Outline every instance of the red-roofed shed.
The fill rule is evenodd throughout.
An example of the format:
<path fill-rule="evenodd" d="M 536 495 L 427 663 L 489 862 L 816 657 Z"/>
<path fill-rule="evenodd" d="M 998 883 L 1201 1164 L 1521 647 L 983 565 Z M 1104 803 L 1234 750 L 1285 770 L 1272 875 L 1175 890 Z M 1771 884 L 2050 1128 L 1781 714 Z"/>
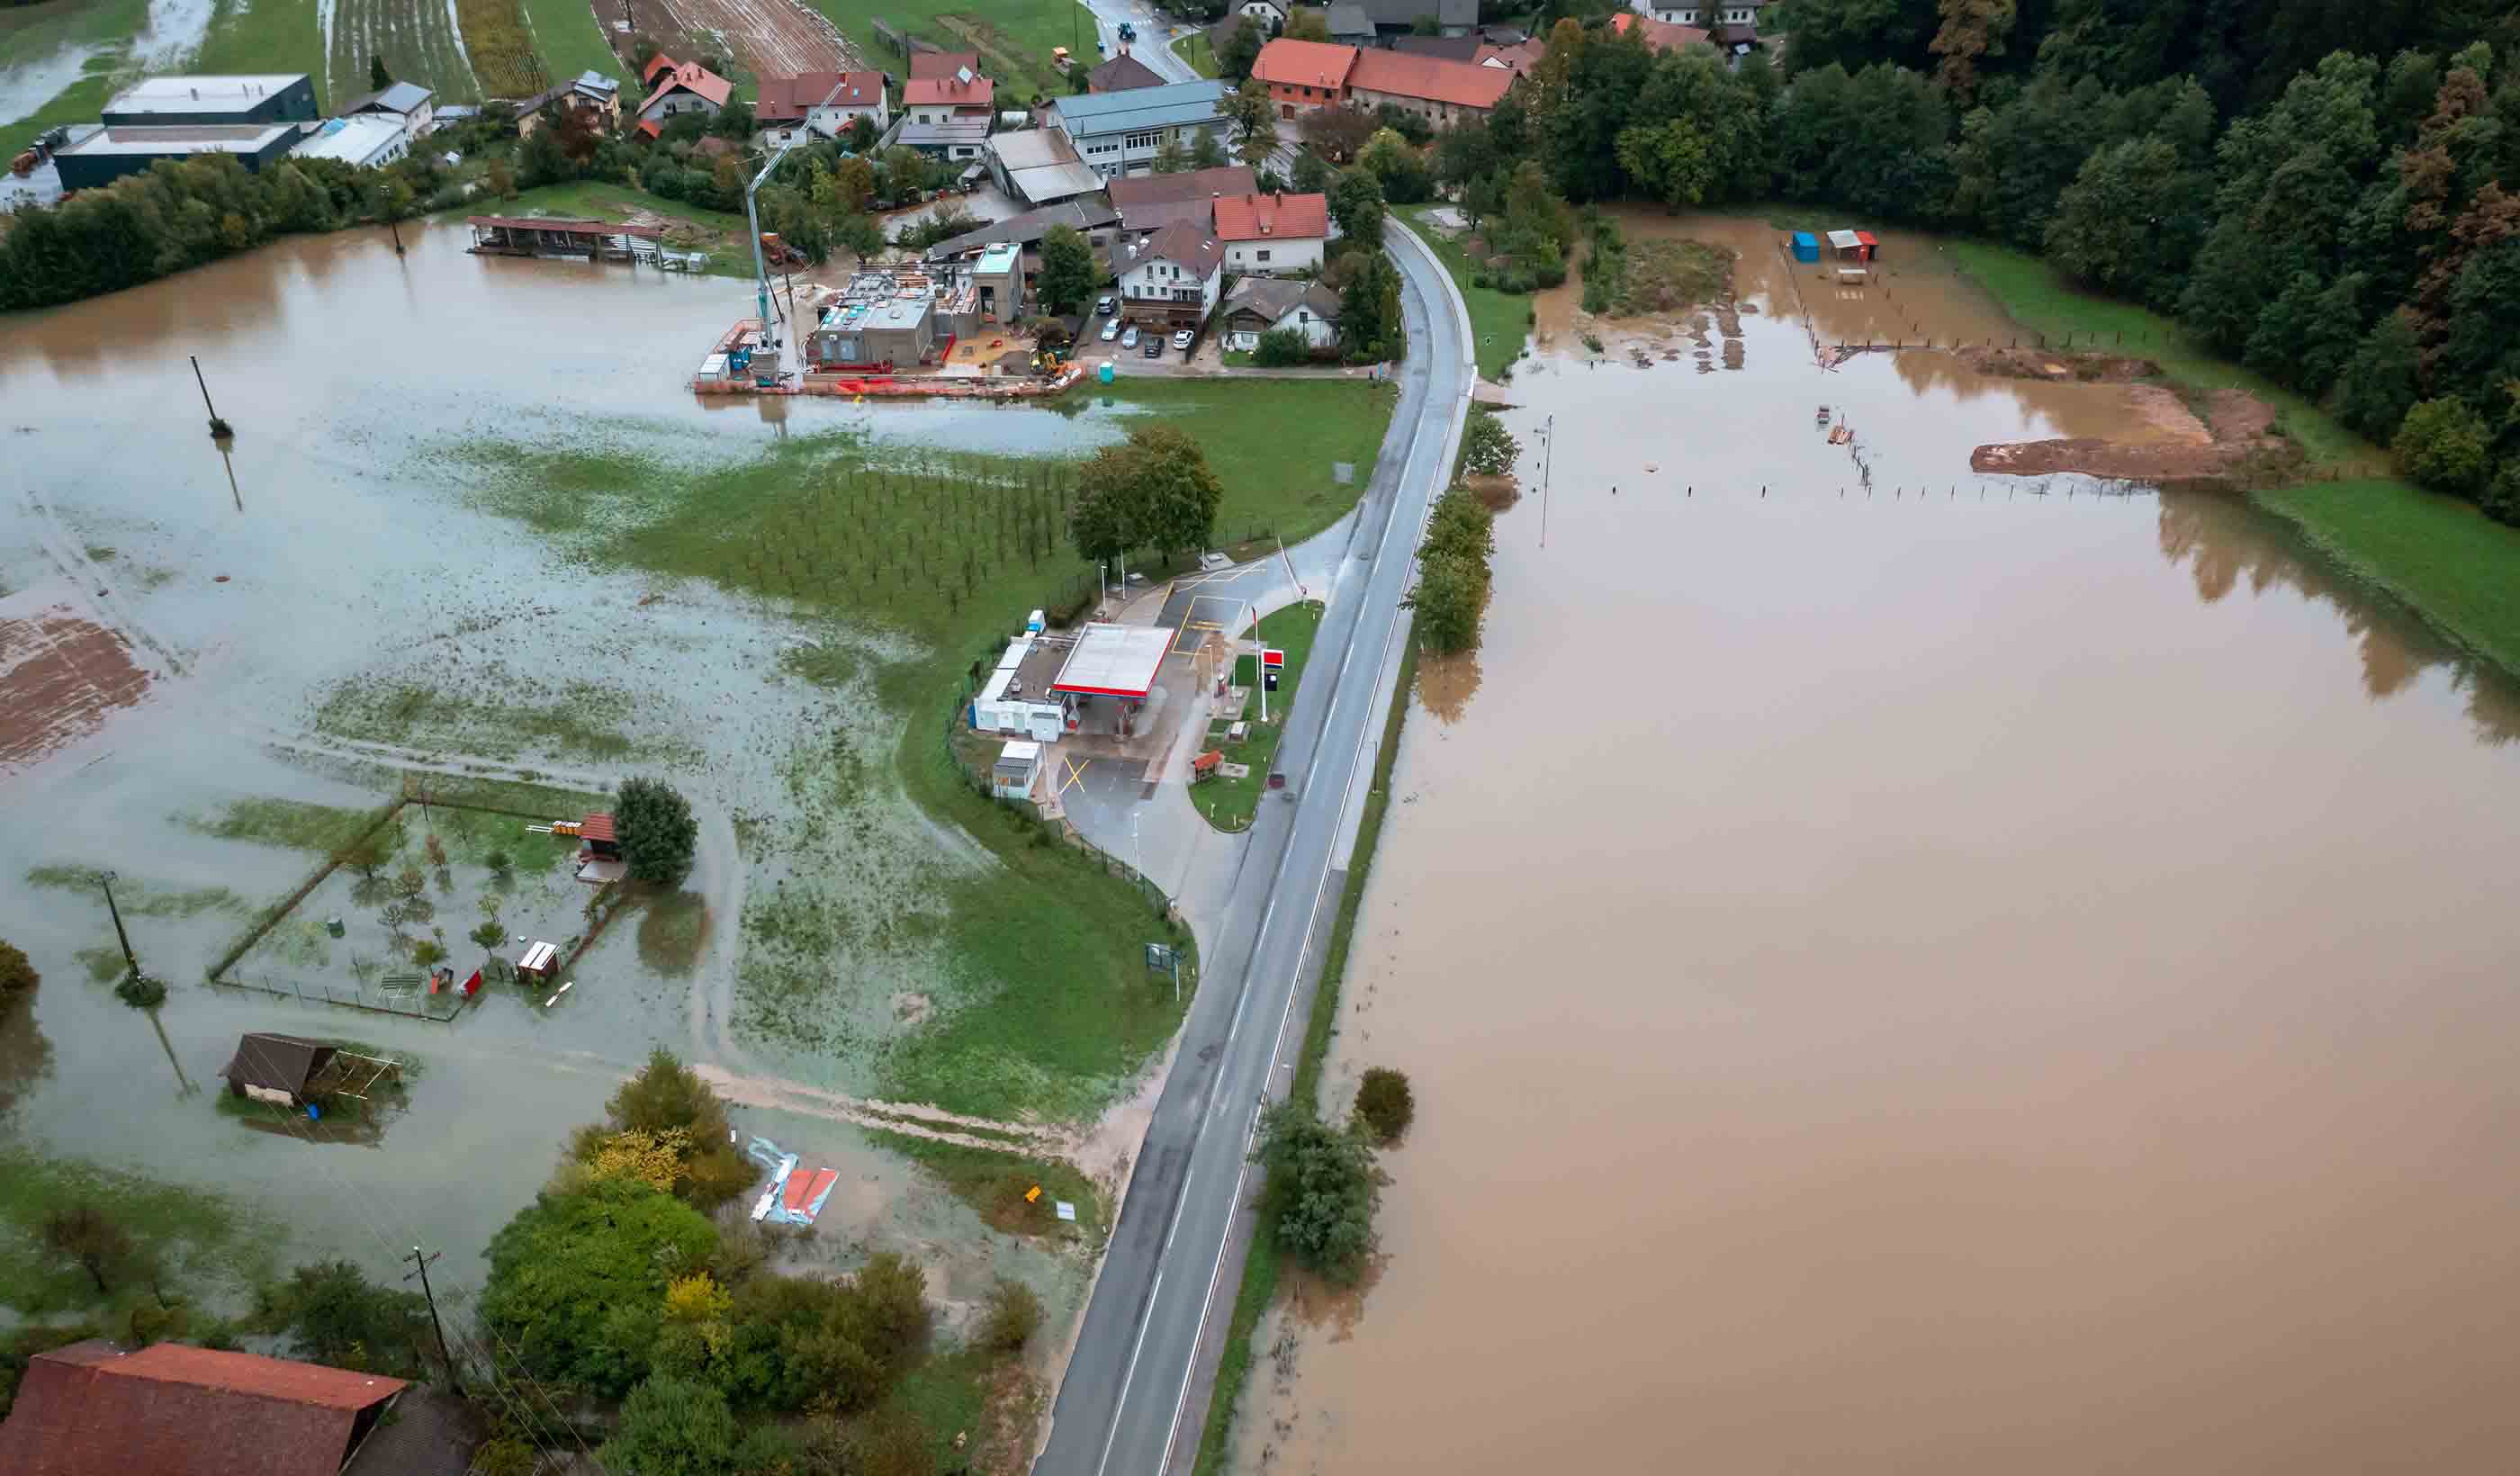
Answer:
<path fill-rule="evenodd" d="M 161 1343 L 131 1354 L 100 1339 L 35 1355 L 29 1362 L 9 1418 L 0 1424 L 0 1470 L 19 1476 L 338 1476 L 407 1384 L 403 1380 L 248 1354 Z"/>

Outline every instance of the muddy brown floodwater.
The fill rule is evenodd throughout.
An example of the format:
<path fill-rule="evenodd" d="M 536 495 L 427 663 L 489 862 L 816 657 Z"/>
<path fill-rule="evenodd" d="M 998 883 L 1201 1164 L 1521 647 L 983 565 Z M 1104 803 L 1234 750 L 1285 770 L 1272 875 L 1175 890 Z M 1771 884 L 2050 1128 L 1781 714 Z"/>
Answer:
<path fill-rule="evenodd" d="M 1411 716 L 1332 1059 L 1333 1107 L 1368 1064 L 1411 1074 L 1418 1125 L 1386 1160 L 1381 1267 L 1363 1298 L 1272 1315 L 1239 1431 L 1239 1470 L 2019 1472 L 2508 1470 L 2520 1442 L 2520 1203 L 2512 1180 L 2520 862 L 2520 698 L 2340 582 L 2239 500 L 1970 474 L 1969 448 L 2002 437 L 2124 432 L 2120 388 L 1975 380 L 1878 354 L 1822 373 L 1803 331 L 1754 278 L 1738 373 L 1543 351 L 1512 379 L 1527 493 L 1503 518 L 1485 648 Z M 1815 418 L 1823 402 L 1857 427 L 1871 462 L 1868 496 Z"/>

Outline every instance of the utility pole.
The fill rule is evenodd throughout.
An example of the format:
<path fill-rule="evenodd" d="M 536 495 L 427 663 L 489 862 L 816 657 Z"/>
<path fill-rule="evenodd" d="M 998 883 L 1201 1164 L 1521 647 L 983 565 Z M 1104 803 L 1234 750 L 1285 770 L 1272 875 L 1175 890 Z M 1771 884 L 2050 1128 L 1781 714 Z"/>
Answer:
<path fill-rule="evenodd" d="M 136 976 L 140 970 L 112 894 L 110 886 L 116 873 L 109 870 L 98 872 L 98 878 L 105 895 L 128 968 Z"/>
<path fill-rule="evenodd" d="M 1544 431 L 1545 447 L 1544 470 L 1544 495 L 1540 545 L 1545 550 L 1551 474 L 1553 470 L 1553 413 L 1547 418 Z"/>
<path fill-rule="evenodd" d="M 414 1246 L 410 1255 L 417 1268 L 415 1273 L 404 1277 L 407 1282 L 416 1275 L 421 1282 L 429 1308 L 436 1338 L 451 1389 L 461 1398 L 463 1393 L 447 1344 L 427 1273 L 428 1265 L 439 1258 L 439 1253 L 424 1253 L 420 1247 Z"/>
<path fill-rule="evenodd" d="M 206 389 L 205 380 L 200 368 L 197 354 L 189 357 L 204 401 L 205 410 L 208 414 L 209 430 L 213 438 L 233 436 L 232 427 L 221 418 L 217 416 Z"/>

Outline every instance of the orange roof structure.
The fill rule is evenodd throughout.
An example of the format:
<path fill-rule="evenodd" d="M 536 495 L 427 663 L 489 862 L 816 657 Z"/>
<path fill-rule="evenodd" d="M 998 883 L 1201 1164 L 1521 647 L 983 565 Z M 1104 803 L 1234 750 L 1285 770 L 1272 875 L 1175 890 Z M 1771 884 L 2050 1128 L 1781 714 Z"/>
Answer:
<path fill-rule="evenodd" d="M 643 111 L 668 92 L 678 89 L 687 90 L 717 107 L 723 108 L 731 94 L 733 83 L 697 64 L 682 64 L 659 75 L 652 61 L 652 90 L 642 106 Z"/>
<path fill-rule="evenodd" d="M 975 51 L 957 52 L 916 52 L 911 55 L 908 76 L 910 80 L 924 80 L 953 77 L 958 71 L 968 69 L 976 74 L 979 69 L 979 54 Z"/>
<path fill-rule="evenodd" d="M 1517 77 L 1507 68 L 1372 48 L 1359 52 L 1347 80 L 1350 88 L 1454 106 L 1484 110 L 1494 108 Z"/>
<path fill-rule="evenodd" d="M 1708 41 L 1709 33 L 1704 29 L 1656 21 L 1628 12 L 1623 12 L 1612 19 L 1610 24 L 1614 32 L 1624 35 L 1633 28 L 1641 27 L 1647 49 L 1657 53 L 1677 49 Z M 1484 48 L 1480 60 L 1487 59 Z"/>
<path fill-rule="evenodd" d="M 48 1476 L 117 1476 L 130 1471 L 157 1476 L 219 1476 L 245 1469 L 275 1476 L 336 1476 L 388 1403 L 408 1386 L 403 1380 L 254 1355 L 162 1343 L 129 1354 L 103 1340 L 90 1340 L 32 1357 L 9 1419 L 0 1425 L 0 1469 Z"/>
<path fill-rule="evenodd" d="M 913 78 L 905 84 L 904 106 L 948 106 L 961 110 L 989 110 L 993 104 L 994 84 L 990 78 L 974 73 L 968 83 L 957 74 L 936 78 Z"/>
<path fill-rule="evenodd" d="M 788 76 L 763 75 L 759 80 L 754 114 L 757 123 L 794 122 L 803 120 L 811 109 L 825 105 L 827 97 L 834 107 L 876 107 L 884 100 L 884 77 L 880 71 L 867 70 L 850 72 L 809 71 Z"/>
<path fill-rule="evenodd" d="M 581 840 L 612 842 L 617 840 L 614 817 L 606 811 L 585 815 L 578 831 Z"/>
<path fill-rule="evenodd" d="M 1280 37 L 1268 41 L 1261 49 L 1252 67 L 1251 75 L 1266 84 L 1337 88 L 1346 85 L 1351 68 L 1356 65 L 1359 53 L 1356 47 Z"/>
<path fill-rule="evenodd" d="M 1220 197 L 1213 201 L 1216 236 L 1225 241 L 1245 241 L 1279 237 L 1327 238 L 1328 224 L 1327 195 L 1315 194 L 1250 194 Z"/>

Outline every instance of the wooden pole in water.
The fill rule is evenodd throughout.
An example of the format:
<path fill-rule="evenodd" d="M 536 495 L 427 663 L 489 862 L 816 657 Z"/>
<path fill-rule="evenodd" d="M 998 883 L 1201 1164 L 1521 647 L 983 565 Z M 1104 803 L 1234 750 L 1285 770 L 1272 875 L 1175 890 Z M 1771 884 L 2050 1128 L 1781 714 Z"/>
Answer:
<path fill-rule="evenodd" d="M 189 356 L 208 414 L 209 430 L 213 437 L 233 436 L 232 427 L 222 418 L 218 417 L 207 393 L 205 380 L 200 369 L 197 355 Z"/>

